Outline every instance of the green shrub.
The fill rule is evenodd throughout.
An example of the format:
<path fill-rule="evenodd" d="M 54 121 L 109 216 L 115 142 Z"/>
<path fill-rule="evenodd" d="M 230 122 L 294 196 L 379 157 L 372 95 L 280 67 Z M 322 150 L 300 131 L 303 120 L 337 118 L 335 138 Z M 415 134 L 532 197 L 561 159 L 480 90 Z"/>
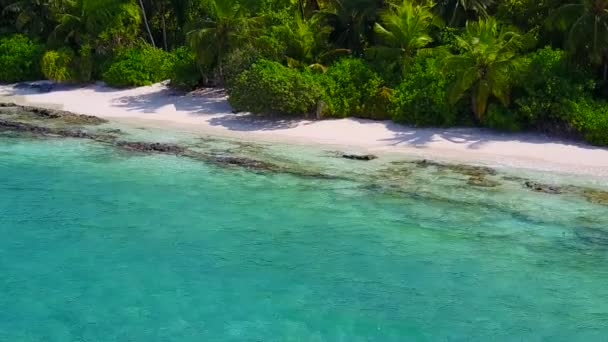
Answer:
<path fill-rule="evenodd" d="M 369 118 L 377 120 L 387 120 L 391 119 L 391 114 L 390 110 L 392 98 L 395 90 L 384 86 L 377 89 L 375 93 L 370 95 L 372 95 L 371 99 L 367 102 L 366 107 L 370 114 Z"/>
<path fill-rule="evenodd" d="M 259 53 L 253 46 L 249 45 L 244 46 L 236 49 L 229 53 L 225 58 L 223 65 L 223 73 L 225 80 L 224 80 L 227 84 L 231 82 L 239 75 L 243 72 L 248 69 L 256 62 L 259 57 Z"/>
<path fill-rule="evenodd" d="M 194 52 L 187 47 L 181 47 L 173 51 L 175 61 L 172 72 L 171 81 L 171 86 L 181 89 L 190 90 L 194 89 L 200 83 L 201 75 L 197 66 L 196 59 Z"/>
<path fill-rule="evenodd" d="M 257 113 L 300 114 L 311 114 L 316 111 L 317 103 L 321 96 L 321 89 L 311 74 L 288 68 L 276 62 L 260 60 L 249 69 L 243 72 L 232 81 L 228 87 L 229 101 L 235 110 Z"/>
<path fill-rule="evenodd" d="M 502 105 L 493 103 L 489 105 L 487 112 L 484 116 L 482 122 L 484 126 L 494 129 L 498 130 L 513 131 L 520 131 L 522 127 L 521 123 L 517 114 L 512 111 L 508 108 Z"/>
<path fill-rule="evenodd" d="M 143 86 L 169 79 L 171 76 L 175 61 L 175 57 L 164 50 L 145 45 L 141 47 L 124 49 L 118 52 L 116 56 L 111 63 L 108 69 L 103 75 L 103 80 L 107 83 L 112 86 L 124 87 L 129 86 Z"/>
<path fill-rule="evenodd" d="M 378 119 L 388 119 L 388 109 L 384 108 L 377 108 L 377 104 L 383 103 L 376 98 L 381 92 L 383 81 L 363 60 L 352 58 L 345 58 L 340 60 L 329 68 L 326 73 L 319 77 L 324 88 L 325 95 L 324 100 L 327 105 L 328 115 L 338 117 L 346 117 L 351 116 Z"/>
<path fill-rule="evenodd" d="M 75 58 L 73 51 L 67 48 L 64 48 L 59 50 L 53 50 L 45 52 L 41 64 L 42 72 L 47 79 L 60 82 L 67 81 L 71 81 L 75 79 L 76 72 L 74 68 Z"/>
<path fill-rule="evenodd" d="M 455 124 L 457 120 L 457 112 L 455 108 L 449 104 L 447 96 L 447 90 L 449 81 L 441 72 L 440 67 L 435 59 L 424 58 L 418 57 L 407 69 L 404 79 L 396 89 L 391 100 L 391 110 L 394 121 L 419 126 L 446 126 Z"/>
<path fill-rule="evenodd" d="M 0 81 L 5 82 L 14 82 L 37 79 L 41 77 L 38 62 L 39 62 L 42 50 L 41 46 L 35 43 L 24 35 L 17 34 L 0 38 Z"/>
<path fill-rule="evenodd" d="M 572 110 L 567 100 L 576 100 L 589 97 L 595 85 L 592 78 L 588 76 L 584 70 L 579 70 L 568 63 L 566 52 L 561 50 L 546 47 L 526 56 L 527 64 L 526 71 L 522 73 L 517 88 L 514 93 L 516 110 L 526 125 L 533 128 L 542 129 L 546 127 L 554 127 L 567 120 Z"/>
<path fill-rule="evenodd" d="M 572 111 L 570 114 L 569 122 L 583 137 L 588 142 L 595 145 L 608 145 L 608 103 L 601 101 L 594 101 L 591 99 L 583 99 L 572 103 L 570 107 Z"/>

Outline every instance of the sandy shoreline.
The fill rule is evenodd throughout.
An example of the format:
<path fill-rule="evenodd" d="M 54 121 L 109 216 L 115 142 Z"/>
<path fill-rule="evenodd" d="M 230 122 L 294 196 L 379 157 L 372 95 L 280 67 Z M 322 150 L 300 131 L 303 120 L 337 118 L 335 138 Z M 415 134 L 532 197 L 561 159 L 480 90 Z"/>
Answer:
<path fill-rule="evenodd" d="M 234 114 L 222 93 L 216 90 L 209 90 L 194 94 L 180 94 L 158 84 L 153 86 L 122 90 L 118 90 L 98 85 L 40 93 L 31 89 L 18 89 L 12 86 L 0 86 L 0 101 L 60 108 L 74 112 L 141 124 L 217 135 L 276 142 L 331 145 L 372 153 L 403 153 L 413 156 L 444 159 L 463 162 L 592 175 L 608 178 L 608 149 L 546 137 L 541 135 L 499 133 L 476 128 L 434 129 L 418 129 L 392 123 L 355 119 L 313 121 L 284 119 L 263 119 L 245 114 Z"/>

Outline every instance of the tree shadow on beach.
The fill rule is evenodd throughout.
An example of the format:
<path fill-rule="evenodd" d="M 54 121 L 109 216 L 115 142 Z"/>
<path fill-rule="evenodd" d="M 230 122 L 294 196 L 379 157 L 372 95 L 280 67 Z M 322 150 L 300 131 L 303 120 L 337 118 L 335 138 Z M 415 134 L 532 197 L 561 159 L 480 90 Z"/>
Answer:
<path fill-rule="evenodd" d="M 162 108 L 168 106 L 173 106 L 178 111 L 187 112 L 192 115 L 201 115 L 224 114 L 231 113 L 232 109 L 227 102 L 225 93 L 219 89 L 206 89 L 198 92 L 186 93 L 166 88 L 150 93 L 124 96 L 113 99 L 112 104 L 117 107 L 124 108 L 131 111 L 136 111 L 146 113 L 156 113 Z"/>
<path fill-rule="evenodd" d="M 300 118 L 283 118 L 275 116 L 265 116 L 248 113 L 242 113 L 240 114 L 228 115 L 212 118 L 208 121 L 211 126 L 220 126 L 233 131 L 257 131 L 261 130 L 265 131 L 280 130 L 292 128 L 302 125 L 310 124 L 310 122 Z"/>
<path fill-rule="evenodd" d="M 235 113 L 227 101 L 227 96 L 224 90 L 215 88 L 210 88 L 188 93 L 165 88 L 152 93 L 124 96 L 116 98 L 112 102 L 114 106 L 144 113 L 156 113 L 164 107 L 173 106 L 177 111 L 184 112 L 194 116 L 209 116 L 207 122 L 213 126 L 220 126 L 230 130 L 237 131 L 276 130 L 291 128 L 303 123 L 303 119 L 274 116 L 265 116 L 248 113 Z"/>
<path fill-rule="evenodd" d="M 489 143 L 502 142 L 523 142 L 531 144 L 545 144 L 550 143 L 574 146 L 590 150 L 604 149 L 603 148 L 592 146 L 578 141 L 553 137 L 537 132 L 523 132 L 519 133 L 509 132 L 502 132 L 486 128 L 474 127 L 438 128 L 421 128 L 409 126 L 388 121 L 381 122 L 388 130 L 392 132 L 392 137 L 379 140 L 382 142 L 395 146 L 409 146 L 422 149 L 428 147 L 432 143 L 444 140 L 454 144 L 465 145 L 467 149 L 475 150 L 480 149 Z M 362 119 L 351 119 L 363 124 L 376 121 Z"/>

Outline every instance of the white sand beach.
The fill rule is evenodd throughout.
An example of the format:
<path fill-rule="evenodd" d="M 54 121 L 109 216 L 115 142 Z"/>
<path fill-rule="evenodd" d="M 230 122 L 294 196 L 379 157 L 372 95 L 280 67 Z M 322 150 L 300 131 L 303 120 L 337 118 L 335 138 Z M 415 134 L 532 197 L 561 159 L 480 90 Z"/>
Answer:
<path fill-rule="evenodd" d="M 393 123 L 356 119 L 344 119 L 315 121 L 292 119 L 267 119 L 248 114 L 234 114 L 222 92 L 212 89 L 186 94 L 178 93 L 160 84 L 152 86 L 119 90 L 100 85 L 58 89 L 43 94 L 35 90 L 18 88 L 8 85 L 0 86 L 0 101 L 58 108 L 78 113 L 157 126 L 168 127 L 216 135 L 227 135 L 250 139 L 295 143 L 334 145 L 339 148 L 371 153 L 402 153 L 428 158 L 446 159 L 463 162 L 517 167 L 594 175 L 608 178 L 608 149 L 595 147 L 581 143 L 556 139 L 537 134 L 513 134 L 473 128 L 431 129 L 414 128 Z"/>

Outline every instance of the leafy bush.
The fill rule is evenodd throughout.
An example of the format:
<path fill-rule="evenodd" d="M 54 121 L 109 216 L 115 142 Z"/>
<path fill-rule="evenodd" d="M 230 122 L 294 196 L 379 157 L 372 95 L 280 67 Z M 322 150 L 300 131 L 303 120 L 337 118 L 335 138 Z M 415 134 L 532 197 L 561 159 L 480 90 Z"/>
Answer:
<path fill-rule="evenodd" d="M 583 137 L 588 142 L 595 145 L 608 145 L 608 103 L 600 101 L 594 101 L 590 99 L 586 99 L 574 102 L 573 101 L 570 107 L 572 111 L 570 115 L 569 122 Z"/>
<path fill-rule="evenodd" d="M 340 60 L 329 68 L 326 73 L 320 76 L 321 84 L 323 85 L 325 93 L 324 101 L 326 102 L 329 115 L 339 117 L 346 117 L 351 116 L 376 119 L 385 119 L 389 118 L 387 108 L 378 108 L 378 104 L 381 103 L 376 97 L 380 95 L 383 82 L 381 78 L 365 64 L 364 60 L 351 58 L 346 58 Z"/>
<path fill-rule="evenodd" d="M 390 113 L 391 102 L 394 92 L 394 90 L 385 86 L 384 86 L 377 89 L 375 93 L 371 94 L 372 96 L 366 105 L 367 110 L 370 114 L 369 118 L 377 120 L 387 120 L 391 118 L 391 111 Z"/>
<path fill-rule="evenodd" d="M 40 77 L 39 62 L 42 50 L 40 46 L 25 36 L 17 34 L 15 35 L 7 36 L 0 39 L 0 81 L 7 82 L 13 82 L 36 79 Z"/>
<path fill-rule="evenodd" d="M 227 55 L 224 62 L 223 71 L 226 83 L 230 83 L 233 80 L 244 71 L 248 69 L 256 62 L 259 57 L 259 53 L 253 46 L 249 45 L 244 46 L 236 49 Z"/>
<path fill-rule="evenodd" d="M 110 85 L 119 87 L 148 85 L 165 80 L 170 79 L 175 62 L 175 57 L 166 51 L 146 45 L 141 47 L 124 49 L 119 51 L 111 63 L 108 70 L 103 74 L 103 80 Z"/>
<path fill-rule="evenodd" d="M 197 66 L 196 59 L 194 52 L 187 47 L 181 47 L 173 51 L 175 61 L 172 72 L 171 81 L 171 86 L 182 89 L 189 90 L 194 89 L 200 82 L 201 76 Z"/>
<path fill-rule="evenodd" d="M 498 130 L 515 131 L 520 131 L 522 127 L 518 116 L 508 108 L 505 107 L 499 104 L 490 104 L 486 113 L 483 118 L 482 123 L 486 126 L 490 128 Z"/>
<path fill-rule="evenodd" d="M 578 70 L 568 63 L 567 56 L 564 51 L 546 47 L 527 56 L 527 66 L 526 71 L 522 73 L 515 94 L 515 106 L 524 124 L 533 128 L 544 130 L 554 130 L 567 120 L 572 111 L 571 104 L 567 103 L 567 99 L 576 100 L 589 97 L 594 87 L 594 83 L 584 70 Z"/>
<path fill-rule="evenodd" d="M 76 72 L 74 68 L 75 58 L 74 52 L 67 48 L 62 48 L 64 49 L 47 51 L 43 56 L 41 64 L 42 72 L 47 79 L 60 82 L 65 81 L 71 81 L 75 79 Z"/>
<path fill-rule="evenodd" d="M 456 121 L 456 109 L 448 103 L 447 90 L 449 81 L 442 73 L 439 65 L 436 60 L 418 57 L 407 69 L 404 79 L 395 91 L 391 101 L 391 110 L 394 121 L 419 126 L 444 126 L 453 125 Z"/>
<path fill-rule="evenodd" d="M 288 68 L 276 62 L 264 60 L 259 60 L 248 69 L 235 78 L 228 87 L 229 101 L 235 110 L 242 111 L 250 111 L 254 113 L 304 114 L 310 114 L 314 113 L 321 95 L 321 89 L 311 74 Z"/>

